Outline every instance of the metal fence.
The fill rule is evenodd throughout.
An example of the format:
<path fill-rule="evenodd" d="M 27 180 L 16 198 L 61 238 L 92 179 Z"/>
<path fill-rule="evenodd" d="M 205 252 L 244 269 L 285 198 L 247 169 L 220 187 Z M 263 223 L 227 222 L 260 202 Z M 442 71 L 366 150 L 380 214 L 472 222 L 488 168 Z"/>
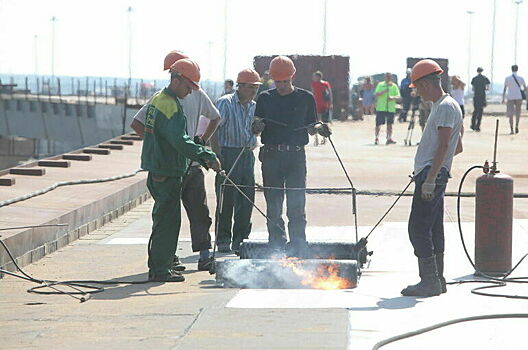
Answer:
<path fill-rule="evenodd" d="M 140 105 L 144 103 L 158 90 L 166 86 L 167 82 L 158 80 L 129 79 L 119 78 L 86 77 L 82 78 L 62 76 L 58 77 L 42 76 L 12 76 L 0 75 L 0 93 L 21 97 L 26 99 L 47 100 L 56 102 L 101 103 L 109 104 L 122 103 L 126 100 L 128 104 Z M 202 87 L 214 102 L 220 96 L 223 89 L 223 82 L 203 81 Z"/>

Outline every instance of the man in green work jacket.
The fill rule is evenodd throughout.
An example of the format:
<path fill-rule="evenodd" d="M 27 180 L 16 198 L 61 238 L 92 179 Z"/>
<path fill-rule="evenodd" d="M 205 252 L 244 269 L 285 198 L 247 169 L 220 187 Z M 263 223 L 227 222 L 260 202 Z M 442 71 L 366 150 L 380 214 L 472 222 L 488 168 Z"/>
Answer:
<path fill-rule="evenodd" d="M 175 254 L 181 222 L 181 196 L 182 178 L 188 166 L 188 159 L 198 162 L 206 168 L 211 168 L 218 173 L 221 169 L 220 163 L 214 153 L 193 142 L 186 132 L 186 119 L 181 105 L 177 98 L 184 98 L 193 90 L 197 90 L 200 74 L 198 65 L 189 59 L 183 59 L 174 63 L 171 67 L 171 80 L 169 86 L 156 94 L 153 98 L 148 109 L 145 120 L 144 139 L 141 160 L 141 168 L 149 171 L 147 186 L 155 202 L 152 214 L 153 224 L 148 253 L 149 280 L 163 282 L 181 282 L 185 280 L 182 274 L 170 268 Z"/>

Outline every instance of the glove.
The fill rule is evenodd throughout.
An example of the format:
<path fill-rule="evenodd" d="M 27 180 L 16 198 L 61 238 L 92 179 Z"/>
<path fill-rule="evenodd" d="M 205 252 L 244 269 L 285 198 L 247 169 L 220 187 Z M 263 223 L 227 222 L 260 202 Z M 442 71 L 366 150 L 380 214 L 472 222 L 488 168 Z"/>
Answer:
<path fill-rule="evenodd" d="M 215 157 L 213 160 L 210 160 L 206 162 L 207 167 L 214 170 L 214 171 L 218 173 L 218 172 L 222 171 L 221 166 L 221 164 L 218 158 Z"/>
<path fill-rule="evenodd" d="M 205 140 L 204 140 L 199 136 L 194 136 L 194 140 L 193 138 L 194 143 L 200 145 L 204 146 L 206 145 Z"/>
<path fill-rule="evenodd" d="M 322 123 L 324 124 L 318 124 L 316 127 L 316 129 L 319 134 L 320 135 L 324 137 L 329 137 L 332 133 L 332 132 L 329 127 L 328 124 Z"/>
<path fill-rule="evenodd" d="M 434 192 L 436 185 L 435 183 L 424 182 L 422 185 L 421 190 L 421 196 L 423 200 L 429 201 L 433 199 L 434 197 Z"/>
<path fill-rule="evenodd" d="M 265 124 L 263 119 L 258 117 L 255 117 L 253 120 L 251 127 L 252 131 L 254 135 L 258 135 L 262 133 L 265 127 Z"/>

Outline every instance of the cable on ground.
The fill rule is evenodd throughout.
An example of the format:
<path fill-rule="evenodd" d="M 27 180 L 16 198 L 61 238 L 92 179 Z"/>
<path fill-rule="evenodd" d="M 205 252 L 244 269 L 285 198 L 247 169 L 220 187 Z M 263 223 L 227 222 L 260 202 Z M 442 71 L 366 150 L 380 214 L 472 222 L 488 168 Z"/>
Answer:
<path fill-rule="evenodd" d="M 60 281 L 38 279 L 26 273 L 18 264 L 5 243 L 0 239 L 0 243 L 8 255 L 11 261 L 20 274 L 2 269 L 0 269 L 0 273 L 12 276 L 20 279 L 39 284 L 39 286 L 33 287 L 27 290 L 28 293 L 45 294 L 66 295 L 80 301 L 81 303 L 87 301 L 91 296 L 91 294 L 103 292 L 105 288 L 91 285 L 92 284 L 106 285 L 125 284 L 143 284 L 150 283 L 150 281 L 126 281 L 110 280 L 106 281 L 90 280 Z M 44 225 L 23 226 L 19 227 L 7 228 L 0 229 L 5 231 L 6 230 L 24 228 L 31 228 L 57 226 L 66 226 L 66 224 L 48 224 Z M 59 286 L 63 286 L 71 289 L 74 291 L 65 291 L 57 287 Z M 43 288 L 48 288 L 53 290 L 51 291 L 42 291 Z M 77 296 L 81 294 L 81 298 Z"/>
<path fill-rule="evenodd" d="M 17 197 L 12 199 L 6 200 L 0 202 L 0 208 L 8 205 L 27 200 L 44 194 L 63 186 L 67 186 L 85 184 L 90 184 L 107 182 L 119 180 L 125 178 L 132 177 L 146 170 L 139 169 L 134 172 L 116 176 L 104 178 L 96 179 L 91 179 L 75 180 L 58 182 L 43 189 L 29 193 L 25 195 Z"/>
<path fill-rule="evenodd" d="M 412 331 L 388 338 L 378 342 L 373 346 L 372 350 L 377 350 L 384 346 L 394 342 L 415 336 L 437 329 L 451 325 L 459 323 L 480 320 L 498 319 L 511 318 L 528 318 L 528 314 L 524 313 L 517 313 L 515 314 L 499 314 L 483 315 L 460 318 L 455 319 L 435 324 L 431 326 Z"/>

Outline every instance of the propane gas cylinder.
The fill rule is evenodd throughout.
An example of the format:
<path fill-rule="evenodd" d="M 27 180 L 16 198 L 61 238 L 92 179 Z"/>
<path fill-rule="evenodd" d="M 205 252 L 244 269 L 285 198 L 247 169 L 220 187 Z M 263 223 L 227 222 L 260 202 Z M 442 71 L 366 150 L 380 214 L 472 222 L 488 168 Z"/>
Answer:
<path fill-rule="evenodd" d="M 511 269 L 512 265 L 512 231 L 513 209 L 513 179 L 508 175 L 496 173 L 493 171 L 478 177 L 476 184 L 476 204 L 475 227 L 475 263 L 478 270 L 489 275 L 503 275 Z"/>

